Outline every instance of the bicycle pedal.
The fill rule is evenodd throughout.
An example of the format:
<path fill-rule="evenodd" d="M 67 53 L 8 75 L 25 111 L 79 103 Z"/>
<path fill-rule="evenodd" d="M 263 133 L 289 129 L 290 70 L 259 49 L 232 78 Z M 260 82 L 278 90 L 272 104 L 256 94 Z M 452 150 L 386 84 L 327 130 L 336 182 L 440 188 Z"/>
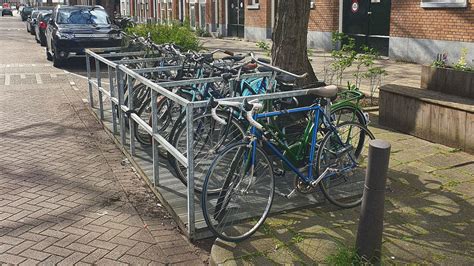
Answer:
<path fill-rule="evenodd" d="M 288 195 L 285 195 L 286 200 L 287 199 L 291 199 L 297 196 L 298 192 L 297 189 L 293 189 Z"/>
<path fill-rule="evenodd" d="M 285 174 L 285 170 L 281 169 L 275 169 L 273 172 L 274 175 L 279 177 L 283 177 Z"/>

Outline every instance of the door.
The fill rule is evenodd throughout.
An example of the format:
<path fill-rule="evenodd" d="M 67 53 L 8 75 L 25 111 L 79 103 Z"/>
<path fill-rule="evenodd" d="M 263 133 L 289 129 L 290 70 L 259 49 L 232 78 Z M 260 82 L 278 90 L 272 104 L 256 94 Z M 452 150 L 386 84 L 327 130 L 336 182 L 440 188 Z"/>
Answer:
<path fill-rule="evenodd" d="M 344 0 L 343 23 L 343 32 L 348 35 L 354 38 L 358 47 L 365 45 L 377 49 L 381 55 L 388 55 L 390 27 L 391 0 Z"/>
<path fill-rule="evenodd" d="M 230 36 L 234 36 L 243 38 L 244 36 L 244 0 L 228 0 L 228 35 Z"/>

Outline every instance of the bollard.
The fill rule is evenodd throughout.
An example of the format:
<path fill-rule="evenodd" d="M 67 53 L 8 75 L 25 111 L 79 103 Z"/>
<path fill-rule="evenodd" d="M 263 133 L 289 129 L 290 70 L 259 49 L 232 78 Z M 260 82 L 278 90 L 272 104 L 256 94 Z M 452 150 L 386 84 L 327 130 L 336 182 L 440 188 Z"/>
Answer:
<path fill-rule="evenodd" d="M 383 227 L 384 201 L 384 196 L 386 181 L 386 176 L 389 164 L 390 150 L 391 146 L 389 142 L 378 139 L 369 141 L 368 163 L 360 217 L 358 228 L 356 243 L 357 254 L 362 258 L 366 259 L 373 263 L 380 263 Z"/>

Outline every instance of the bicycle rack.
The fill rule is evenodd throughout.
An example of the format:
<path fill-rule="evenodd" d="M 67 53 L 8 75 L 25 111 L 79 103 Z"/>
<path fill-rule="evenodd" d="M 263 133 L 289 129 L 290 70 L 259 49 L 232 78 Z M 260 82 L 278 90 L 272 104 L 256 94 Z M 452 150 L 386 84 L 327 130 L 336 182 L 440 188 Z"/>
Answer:
<path fill-rule="evenodd" d="M 138 159 L 133 120 L 152 136 L 152 174 L 148 176 L 149 184 L 172 215 L 177 223 L 190 239 L 199 239 L 211 236 L 205 225 L 200 222 L 199 232 L 196 232 L 196 210 L 194 184 L 194 155 L 191 145 L 193 138 L 193 110 L 207 106 L 207 101 L 192 102 L 185 99 L 167 89 L 175 87 L 201 84 L 224 81 L 222 77 L 217 77 L 156 83 L 142 75 L 148 73 L 180 69 L 180 65 L 172 66 L 135 69 L 128 68 L 125 64 L 136 63 L 159 62 L 168 58 L 149 58 L 119 59 L 130 56 L 143 56 L 144 52 L 122 52 L 120 47 L 104 48 L 86 49 L 86 61 L 89 96 L 89 101 L 91 108 L 95 109 L 95 95 L 97 91 L 98 115 L 105 127 L 110 126 L 114 135 L 119 134 L 119 141 L 124 152 L 128 150 L 128 154 L 134 161 Z M 183 155 L 158 132 L 156 104 L 151 104 L 152 127 L 135 113 L 130 113 L 128 121 L 129 131 L 127 136 L 125 113 L 134 109 L 132 97 L 128 97 L 128 107 L 124 102 L 124 89 L 127 85 L 130 95 L 133 89 L 132 78 L 150 88 L 151 88 L 151 103 L 156 102 L 158 96 L 163 96 L 186 109 L 187 151 L 187 156 Z M 166 187 L 160 185 L 160 167 L 166 166 L 161 159 L 158 151 L 159 145 L 174 157 L 187 168 L 188 184 L 186 191 L 186 211 L 184 215 L 180 215 L 168 201 L 174 200 L 164 196 Z M 226 101 L 239 101 L 256 99 L 265 100 L 302 96 L 307 94 L 308 89 L 300 90 L 220 99 Z M 242 75 L 240 78 L 272 77 L 272 72 L 259 73 Z M 108 88 L 103 86 L 101 63 L 107 66 Z M 95 78 L 92 77 L 91 64 L 91 57 L 95 62 Z M 108 97 L 110 106 L 108 111 L 104 105 L 104 95 Z M 127 76 L 128 84 L 123 84 L 123 76 Z M 179 192 L 174 191 L 172 195 L 178 198 Z M 106 111 L 111 115 L 110 119 L 105 117 Z M 178 179 L 174 178 L 175 182 L 182 184 Z M 230 84 L 237 79 L 233 77 Z M 116 107 L 118 111 L 118 117 L 115 111 Z M 200 206 L 197 210 L 200 214 Z"/>

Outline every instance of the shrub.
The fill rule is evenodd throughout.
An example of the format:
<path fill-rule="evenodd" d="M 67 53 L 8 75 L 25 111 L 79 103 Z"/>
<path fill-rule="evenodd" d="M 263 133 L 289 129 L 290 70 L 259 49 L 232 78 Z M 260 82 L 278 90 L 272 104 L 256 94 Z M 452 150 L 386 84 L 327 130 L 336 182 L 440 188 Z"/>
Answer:
<path fill-rule="evenodd" d="M 196 34 L 189 29 L 191 28 L 184 26 L 180 25 L 177 23 L 173 23 L 169 24 L 141 24 L 127 29 L 126 32 L 129 34 L 135 34 L 139 36 L 146 37 L 150 32 L 153 42 L 157 44 L 174 43 L 179 46 L 186 50 L 198 51 L 202 49 L 202 47 Z"/>
<path fill-rule="evenodd" d="M 211 37 L 211 34 L 204 28 L 197 27 L 195 33 L 196 31 L 197 36 L 202 37 Z"/>

